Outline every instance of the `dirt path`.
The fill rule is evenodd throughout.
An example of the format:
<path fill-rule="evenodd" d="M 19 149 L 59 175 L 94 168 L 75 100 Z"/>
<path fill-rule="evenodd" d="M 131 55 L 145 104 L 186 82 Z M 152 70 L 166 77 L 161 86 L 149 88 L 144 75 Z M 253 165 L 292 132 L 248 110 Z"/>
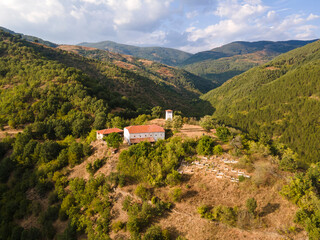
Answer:
<path fill-rule="evenodd" d="M 3 131 L 2 129 L 0 132 L 0 139 L 5 138 L 7 136 L 14 136 L 19 133 L 24 131 L 22 130 L 24 129 L 12 129 L 8 126 L 5 126 Z"/>

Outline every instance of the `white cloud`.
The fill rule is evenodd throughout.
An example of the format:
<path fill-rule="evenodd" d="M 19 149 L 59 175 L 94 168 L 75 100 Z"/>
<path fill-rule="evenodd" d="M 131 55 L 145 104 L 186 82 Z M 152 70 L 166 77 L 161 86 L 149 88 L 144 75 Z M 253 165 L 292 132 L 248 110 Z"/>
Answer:
<path fill-rule="evenodd" d="M 318 28 L 320 15 L 295 8 L 295 12 L 287 9 L 289 3 L 277 7 L 273 7 L 266 4 L 275 1 L 259 0 L 0 0 L 0 25 L 14 31 L 37 36 L 58 43 L 77 43 L 85 41 L 95 42 L 105 40 L 111 40 L 122 43 L 174 47 L 192 52 L 209 49 L 232 41 L 241 40 L 253 41 L 258 40 L 276 40 L 317 38 Z"/>
<path fill-rule="evenodd" d="M 0 2 L 0 16 L 1 22 L 5 21 L 5 17 L 9 20 L 16 18 L 16 20 L 24 20 L 31 23 L 46 22 L 53 17 L 58 17 L 64 15 L 64 6 L 57 0 L 46 0 L 42 1 L 32 0 L 26 0 L 22 1 L 16 0 L 12 0 L 8 1 L 4 1 Z M 10 16 L 13 12 L 16 15 Z"/>
<path fill-rule="evenodd" d="M 187 11 L 186 16 L 189 20 L 190 19 L 197 17 L 199 14 L 199 12 L 195 10 L 194 11 L 188 12 Z"/>
<path fill-rule="evenodd" d="M 319 18 L 320 16 L 312 14 L 307 16 L 300 14 L 296 14 L 282 17 L 276 11 L 265 5 L 259 0 L 229 0 L 227 1 L 221 1 L 213 14 L 221 19 L 216 23 L 202 28 L 198 28 L 193 25 L 185 30 L 188 35 L 189 42 L 193 42 L 193 44 L 188 45 L 189 52 L 194 47 L 195 51 L 199 49 L 197 43 L 201 43 L 203 50 L 207 50 L 214 46 L 225 44 L 234 41 L 243 40 L 247 41 L 268 40 L 308 39 L 317 37 L 313 34 L 318 27 L 317 26 L 308 24 L 309 21 Z"/>
<path fill-rule="evenodd" d="M 312 13 L 308 16 L 307 21 L 310 21 L 320 18 L 320 16 L 318 15 L 312 14 Z"/>

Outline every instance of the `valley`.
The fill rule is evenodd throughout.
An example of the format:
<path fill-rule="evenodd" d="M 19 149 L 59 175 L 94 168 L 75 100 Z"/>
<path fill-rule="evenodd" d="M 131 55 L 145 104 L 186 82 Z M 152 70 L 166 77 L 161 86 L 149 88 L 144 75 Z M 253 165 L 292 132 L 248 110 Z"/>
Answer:
<path fill-rule="evenodd" d="M 320 109 L 319 69 L 320 41 L 246 42 L 234 42 L 209 51 L 192 54 L 166 48 L 140 48 L 108 42 L 77 45 L 57 45 L 32 36 L 17 34 L 5 28 L 0 35 L 0 240 L 21 239 L 25 240 L 48 239 L 67 240 L 90 239 L 190 240 L 233 239 L 320 239 L 319 185 L 320 169 L 319 115 Z M 97 130 L 111 131 L 98 139 Z M 128 136 L 130 126 L 133 133 Z M 167 112 L 174 113 L 168 118 Z"/>

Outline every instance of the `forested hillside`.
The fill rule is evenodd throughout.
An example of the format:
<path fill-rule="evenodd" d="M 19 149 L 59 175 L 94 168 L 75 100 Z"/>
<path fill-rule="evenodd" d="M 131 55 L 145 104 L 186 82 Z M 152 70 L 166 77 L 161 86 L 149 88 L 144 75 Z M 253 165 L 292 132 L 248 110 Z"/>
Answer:
<path fill-rule="evenodd" d="M 207 105 L 197 98 L 201 93 L 189 84 L 188 88 L 183 85 L 174 84 L 164 80 L 156 81 L 115 65 L 88 59 L 56 49 L 49 48 L 39 44 L 30 43 L 6 33 L 1 32 L 1 70 L 1 121 L 5 123 L 11 120 L 12 124 L 24 124 L 52 114 L 56 114 L 65 102 L 74 106 L 69 109 L 75 108 L 84 111 L 87 107 L 100 106 L 90 110 L 92 114 L 96 112 L 120 108 L 125 115 L 136 115 L 138 107 L 140 113 L 156 106 L 175 109 L 190 114 L 201 114 L 198 107 Z"/>
<path fill-rule="evenodd" d="M 192 54 L 178 50 L 169 48 L 159 47 L 138 47 L 129 45 L 121 44 L 110 41 L 102 41 L 104 42 L 92 43 L 81 43 L 77 45 L 88 47 L 97 48 L 103 50 L 107 50 L 111 52 L 129 55 L 136 57 L 142 58 L 158 62 L 168 65 L 172 66 L 176 66 L 180 64 L 191 56 Z"/>
<path fill-rule="evenodd" d="M 260 65 L 269 61 L 280 54 L 305 45 L 314 41 L 302 41 L 290 40 L 292 41 L 272 42 L 268 41 L 250 42 L 233 42 L 211 50 L 197 53 L 192 56 L 180 65 L 182 68 L 199 76 L 212 80 L 220 85 L 229 79 L 246 71 L 255 66 Z"/>
<path fill-rule="evenodd" d="M 318 41 L 294 50 L 278 57 L 272 61 L 264 65 L 252 69 L 243 74 L 233 78 L 220 87 L 211 91 L 203 96 L 203 99 L 210 101 L 215 109 L 214 116 L 225 124 L 235 126 L 249 132 L 252 136 L 257 137 L 265 134 L 288 145 L 296 151 L 303 160 L 302 166 L 306 163 L 318 162 L 320 158 L 320 121 L 319 117 L 320 107 L 320 70 L 319 66 L 320 60 L 320 42 Z"/>
<path fill-rule="evenodd" d="M 134 72 L 140 75 L 151 79 L 156 82 L 166 82 L 171 84 L 174 86 L 180 86 L 191 91 L 199 93 L 205 93 L 218 86 L 209 80 L 190 73 L 184 70 L 173 67 L 168 66 L 160 63 L 144 59 L 137 58 L 129 55 L 125 55 L 117 53 L 114 53 L 104 50 L 79 46 L 67 45 L 61 45 L 57 47 L 60 49 L 77 53 L 83 56 L 114 64 L 120 67 Z"/>

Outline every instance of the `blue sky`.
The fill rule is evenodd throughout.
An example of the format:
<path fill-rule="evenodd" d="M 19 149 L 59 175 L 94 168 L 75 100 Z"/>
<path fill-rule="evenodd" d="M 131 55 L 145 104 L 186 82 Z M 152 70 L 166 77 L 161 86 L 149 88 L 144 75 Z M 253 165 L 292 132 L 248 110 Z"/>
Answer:
<path fill-rule="evenodd" d="M 183 0 L 0 0 L 0 25 L 16 32 L 37 36 L 43 39 L 63 44 L 74 44 L 82 42 L 96 42 L 106 40 L 141 46 L 160 46 L 171 47 L 190 52 L 196 52 L 211 49 L 233 41 L 247 41 L 270 40 L 274 41 L 296 39 L 302 40 L 320 38 L 320 0 L 314 0 Z"/>

